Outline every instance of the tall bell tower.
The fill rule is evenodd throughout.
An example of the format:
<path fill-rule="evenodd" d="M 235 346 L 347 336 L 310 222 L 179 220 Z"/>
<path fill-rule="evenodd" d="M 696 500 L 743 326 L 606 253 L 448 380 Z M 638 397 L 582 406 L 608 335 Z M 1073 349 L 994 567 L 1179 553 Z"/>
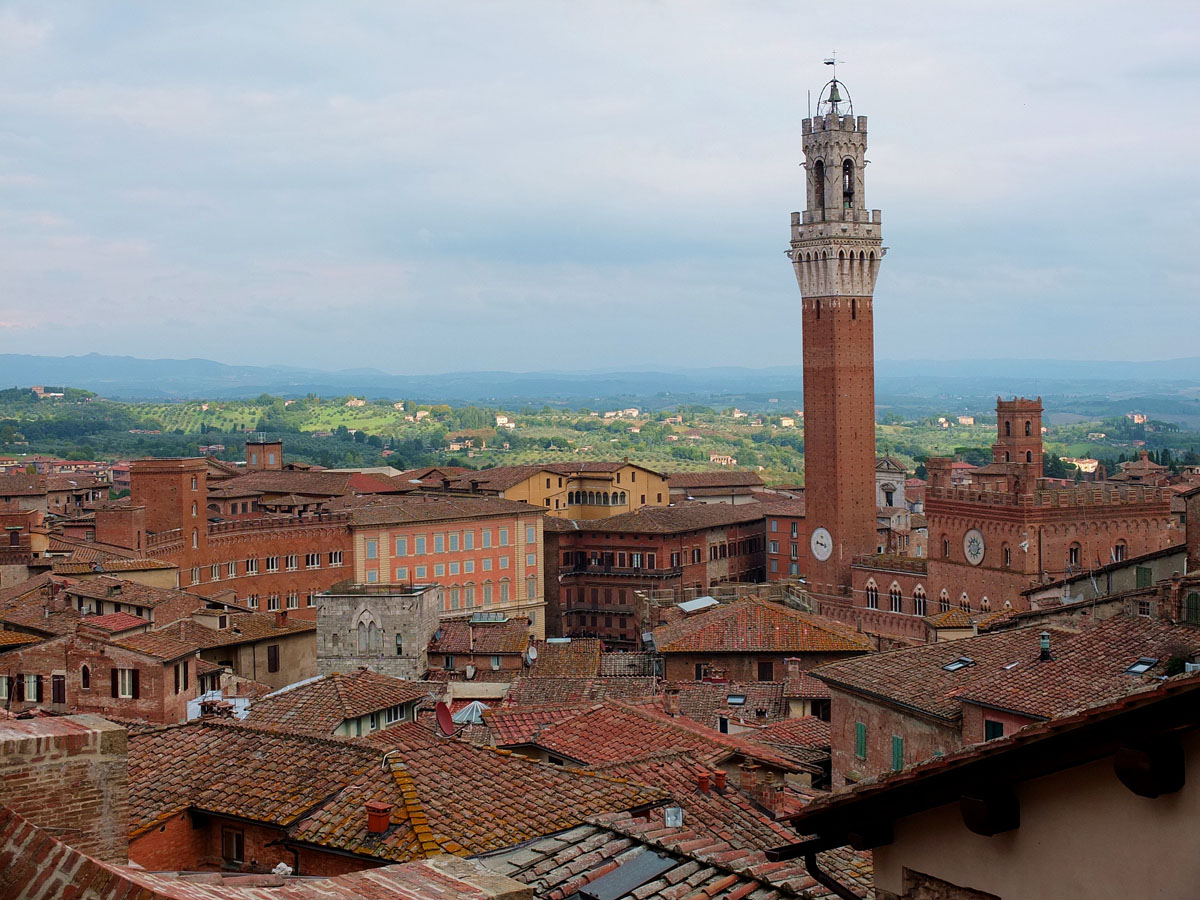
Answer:
<path fill-rule="evenodd" d="M 809 537 L 808 585 L 815 594 L 849 594 L 853 556 L 876 551 L 874 362 L 873 355 L 873 291 L 882 255 L 880 210 L 867 210 L 865 199 L 867 117 L 854 115 L 849 93 L 836 76 L 823 89 L 816 116 L 802 121 L 808 203 L 803 213 L 792 213 L 790 253 L 802 296 L 802 317 L 806 520 Z"/>

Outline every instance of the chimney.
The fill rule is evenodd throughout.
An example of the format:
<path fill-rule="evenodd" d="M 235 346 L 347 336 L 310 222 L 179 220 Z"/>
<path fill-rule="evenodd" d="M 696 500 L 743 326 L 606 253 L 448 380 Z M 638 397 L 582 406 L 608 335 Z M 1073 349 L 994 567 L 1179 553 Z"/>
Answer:
<path fill-rule="evenodd" d="M 372 800 L 365 803 L 368 821 L 368 833 L 373 834 L 383 834 L 390 826 L 391 814 L 394 805 L 382 801 Z"/>
<path fill-rule="evenodd" d="M 702 794 L 708 794 L 709 792 L 711 779 L 711 774 L 707 772 L 703 772 L 696 775 L 697 791 Z"/>
<path fill-rule="evenodd" d="M 787 672 L 790 675 L 798 675 L 800 672 L 800 658 L 792 657 L 785 660 Z"/>
<path fill-rule="evenodd" d="M 678 716 L 680 712 L 679 693 L 678 689 L 667 689 L 664 694 L 665 706 L 665 710 L 667 714 L 673 717 Z"/>
<path fill-rule="evenodd" d="M 725 771 L 718 769 L 712 773 L 713 784 L 716 791 L 722 793 L 726 790 L 726 781 L 727 775 Z"/>
<path fill-rule="evenodd" d="M 757 774 L 760 767 L 752 762 L 748 761 L 739 765 L 740 775 L 740 788 L 744 793 L 752 795 L 757 787 Z"/>
<path fill-rule="evenodd" d="M 1040 640 L 1040 650 L 1039 661 L 1052 661 L 1054 658 L 1050 650 L 1050 633 L 1047 631 L 1042 631 L 1039 636 Z"/>
<path fill-rule="evenodd" d="M 288 621 L 288 613 L 286 609 L 282 609 L 275 612 L 275 623 L 276 627 L 283 627 L 287 625 Z"/>

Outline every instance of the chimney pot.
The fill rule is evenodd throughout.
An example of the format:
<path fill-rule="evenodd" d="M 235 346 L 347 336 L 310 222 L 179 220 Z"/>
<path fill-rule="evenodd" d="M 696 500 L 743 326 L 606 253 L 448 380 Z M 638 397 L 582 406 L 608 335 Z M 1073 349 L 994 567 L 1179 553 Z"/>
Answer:
<path fill-rule="evenodd" d="M 277 627 L 281 627 L 287 625 L 288 619 L 288 615 L 287 610 L 280 610 L 276 612 L 275 619 L 275 623 Z"/>
<path fill-rule="evenodd" d="M 706 772 L 696 774 L 696 778 L 698 791 L 702 794 L 707 794 L 709 792 L 711 777 L 710 773 Z"/>
<path fill-rule="evenodd" d="M 1042 631 L 1039 636 L 1040 640 L 1040 653 L 1039 657 L 1040 661 L 1048 661 L 1053 659 L 1050 649 L 1050 633 L 1047 631 Z"/>
<path fill-rule="evenodd" d="M 372 800 L 365 804 L 368 820 L 368 832 L 372 834 L 380 834 L 386 832 L 389 827 L 393 805 L 382 801 Z"/>
<path fill-rule="evenodd" d="M 712 773 L 714 788 L 718 791 L 723 792 L 726 788 L 727 773 L 723 770 L 717 770 Z"/>
<path fill-rule="evenodd" d="M 748 761 L 739 765 L 740 775 L 740 786 L 743 792 L 752 792 L 755 788 L 757 784 L 757 773 L 759 766 L 752 762 Z"/>

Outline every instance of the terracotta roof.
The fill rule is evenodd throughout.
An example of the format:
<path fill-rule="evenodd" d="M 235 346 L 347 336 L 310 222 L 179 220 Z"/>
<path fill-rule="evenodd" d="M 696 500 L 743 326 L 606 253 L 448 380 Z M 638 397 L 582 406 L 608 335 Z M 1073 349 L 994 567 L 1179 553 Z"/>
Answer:
<path fill-rule="evenodd" d="M 926 617 L 924 621 L 933 628 L 970 628 L 972 624 L 971 613 L 956 606 L 949 609 Z"/>
<path fill-rule="evenodd" d="M 828 685 L 805 670 L 789 671 L 784 682 L 784 697 L 799 699 L 830 699 Z"/>
<path fill-rule="evenodd" d="M 650 708 L 611 700 L 580 711 L 577 715 L 542 727 L 528 742 L 555 754 L 586 764 L 600 765 L 636 759 L 664 751 L 690 751 L 707 764 L 712 765 L 735 756 L 744 756 L 787 770 L 794 770 L 794 764 L 775 752 L 735 736 L 723 734 L 682 717 L 670 717 Z"/>
<path fill-rule="evenodd" d="M 183 598 L 193 600 L 197 609 L 206 604 L 205 598 L 184 591 L 154 587 L 137 582 L 100 574 L 97 578 L 71 581 L 66 592 L 73 596 L 152 608 L 162 603 Z"/>
<path fill-rule="evenodd" d="M 196 649 L 193 645 L 181 642 L 170 637 L 159 633 L 149 632 L 140 634 L 134 634 L 114 640 L 115 645 L 130 649 L 166 661 L 178 659 L 194 654 Z"/>
<path fill-rule="evenodd" d="M 87 575 L 99 572 L 121 572 L 175 569 L 176 565 L 162 560 L 146 558 L 129 558 L 99 557 L 94 561 L 77 560 L 75 559 L 52 562 L 52 571 L 57 574 L 66 575 Z"/>
<path fill-rule="evenodd" d="M 490 731 L 495 746 L 512 746 L 529 743 L 544 726 L 576 716 L 589 706 L 580 704 L 569 705 L 491 708 L 483 712 L 484 720 Z"/>
<path fill-rule="evenodd" d="M 0 630 L 0 647 L 8 647 L 39 642 L 41 638 L 25 633 L 10 631 Z"/>
<path fill-rule="evenodd" d="M 227 629 L 216 630 L 189 619 L 181 619 L 155 631 L 170 636 L 197 649 L 233 645 L 316 630 L 316 621 L 292 618 L 282 625 L 277 625 L 274 614 L 258 613 L 229 613 Z"/>
<path fill-rule="evenodd" d="M 655 662 L 656 654 L 645 652 L 612 652 L 602 654 L 600 658 L 599 674 L 603 676 L 645 676 L 654 675 L 656 670 Z"/>
<path fill-rule="evenodd" d="M 764 744 L 801 762 L 818 763 L 829 758 L 831 745 L 831 732 L 830 723 L 813 716 L 785 719 L 767 726 L 750 736 L 753 741 Z"/>
<path fill-rule="evenodd" d="M 530 667 L 529 674 L 533 676 L 558 676 L 589 677 L 598 675 L 602 656 L 603 646 L 601 640 L 590 638 L 572 638 L 568 642 L 554 641 L 536 641 L 537 657 Z"/>
<path fill-rule="evenodd" d="M 246 717 L 242 721 L 248 726 L 328 737 L 345 721 L 424 699 L 430 695 L 430 685 L 407 681 L 361 669 L 348 674 L 332 674 L 280 690 L 253 702 Z"/>
<path fill-rule="evenodd" d="M 574 704 L 593 703 L 608 699 L 627 699 L 653 696 L 657 689 L 657 679 L 652 676 L 572 677 L 567 676 L 539 677 L 524 674 L 513 681 L 504 699 L 505 707 L 535 707 L 550 704 Z"/>
<path fill-rule="evenodd" d="M 150 624 L 146 619 L 124 612 L 119 612 L 96 616 L 85 616 L 80 623 L 115 633 L 126 631 L 135 628 L 146 628 Z"/>
<path fill-rule="evenodd" d="M 660 653 L 682 653 L 763 652 L 791 654 L 801 653 L 868 652 L 871 648 L 868 640 L 851 632 L 845 625 L 813 614 L 800 612 L 776 603 L 749 597 L 654 629 L 655 646 Z"/>
<path fill-rule="evenodd" d="M 658 788 L 536 762 L 515 754 L 438 737 L 419 725 L 407 724 L 374 733 L 354 741 L 381 751 L 397 750 L 428 820 L 433 835 L 442 844 L 460 846 L 473 854 L 493 851 L 581 824 L 591 817 L 665 799 L 666 793 Z"/>
<path fill-rule="evenodd" d="M 751 682 L 715 683 L 690 681 L 692 682 L 671 682 L 664 686 L 664 691 L 679 691 L 679 714 L 710 728 L 719 728 L 719 719 L 724 718 L 734 721 L 761 722 L 774 721 L 787 715 L 788 707 L 783 695 L 783 685 L 778 682 Z M 656 697 L 656 705 L 661 708 L 665 702 L 665 693 Z M 757 715 L 761 709 L 765 715 Z"/>
<path fill-rule="evenodd" d="M 683 472 L 666 472 L 671 488 L 717 488 L 737 486 L 748 486 L 752 487 L 763 486 L 765 482 L 757 472 L 753 471 L 724 469 L 719 471 Z"/>
<path fill-rule="evenodd" d="M 469 497 L 421 494 L 413 496 L 380 496 L 343 505 L 350 510 L 354 526 L 363 526 L 472 519 L 490 516 L 544 515 L 545 509 L 524 503 L 493 497 Z M 330 509 L 342 508 L 341 504 L 330 504 Z"/>
<path fill-rule="evenodd" d="M 584 520 L 558 519 L 558 526 L 569 523 L 568 529 L 589 532 L 647 534 L 666 534 L 693 531 L 761 520 L 764 514 L 763 506 L 759 504 L 734 505 L 717 503 L 711 504 L 680 505 L 667 507 L 646 506 L 628 513 L 597 519 Z"/>
<path fill-rule="evenodd" d="M 247 471 L 221 483 L 220 490 L 225 492 L 236 491 L 260 491 L 273 494 L 305 494 L 332 497 L 351 493 L 351 480 L 353 473 L 342 472 L 276 470 Z M 227 496 L 249 496 L 244 493 L 226 493 Z"/>
<path fill-rule="evenodd" d="M 528 617 L 512 617 L 503 622 L 472 622 L 470 617 L 445 619 L 438 623 L 437 631 L 429 643 L 428 652 L 435 654 L 523 654 L 530 640 L 530 623 Z"/>
<path fill-rule="evenodd" d="M 130 836 L 137 836 L 190 807 L 208 813 L 240 817 L 286 829 L 291 840 L 390 861 L 403 861 L 462 849 L 439 841 L 429 830 L 421 806 L 402 764 L 394 759 L 383 765 L 379 751 L 333 740 L 253 729 L 224 722 L 206 720 L 128 736 Z M 369 834 L 363 806 L 368 799 L 393 803 L 392 826 L 383 834 Z"/>

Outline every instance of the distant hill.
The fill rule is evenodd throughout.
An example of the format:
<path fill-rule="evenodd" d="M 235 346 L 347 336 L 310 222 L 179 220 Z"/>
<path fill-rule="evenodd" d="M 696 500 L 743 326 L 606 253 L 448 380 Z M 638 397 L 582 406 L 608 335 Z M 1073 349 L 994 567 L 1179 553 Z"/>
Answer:
<path fill-rule="evenodd" d="M 229 365 L 203 359 L 148 359 L 94 354 L 58 357 L 0 353 L 0 387 L 66 383 L 116 399 L 167 400 L 252 397 L 262 393 L 289 396 L 350 394 L 462 405 L 520 406 L 545 404 L 598 407 L 632 403 L 652 408 L 682 403 L 764 406 L 773 398 L 781 409 L 802 403 L 801 366 L 756 369 L 724 366 L 635 371 L 547 372 L 473 372 L 399 376 L 368 367 L 330 371 L 300 367 Z M 1162 395 L 1195 399 L 1200 390 L 1200 357 L 1143 362 L 1036 360 L 986 360 L 878 361 L 876 394 L 881 405 L 910 406 L 915 399 L 927 404 L 978 405 L 1001 393 L 1101 399 Z"/>

